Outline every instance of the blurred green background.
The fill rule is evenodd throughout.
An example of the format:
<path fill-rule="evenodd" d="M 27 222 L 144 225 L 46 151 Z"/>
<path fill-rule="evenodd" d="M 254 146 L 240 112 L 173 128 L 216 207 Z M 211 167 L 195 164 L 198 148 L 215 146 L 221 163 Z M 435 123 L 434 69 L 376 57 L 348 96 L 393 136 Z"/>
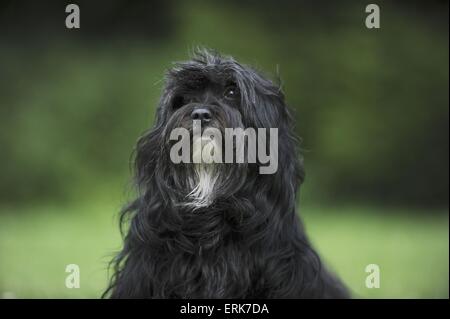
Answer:
<path fill-rule="evenodd" d="M 381 9 L 381 29 L 367 29 L 364 24 L 366 3 L 362 1 L 325 2 L 317 1 L 128 1 L 118 0 L 97 4 L 87 1 L 75 1 L 81 8 L 81 30 L 68 30 L 64 26 L 66 1 L 22 1 L 0 1 L 0 297 L 41 298 L 99 297 L 106 285 L 108 260 L 121 244 L 116 214 L 132 193 L 130 186 L 130 155 L 137 138 L 152 123 L 154 112 L 163 83 L 163 74 L 173 61 L 185 60 L 196 45 L 214 48 L 282 79 L 283 87 L 295 117 L 297 133 L 302 137 L 307 177 L 300 196 L 300 213 L 305 220 L 308 233 L 324 259 L 346 282 L 357 298 L 449 298 L 449 278 L 448 196 L 449 186 L 449 96 L 448 1 L 376 1 Z M 81 271 L 81 288 L 67 290 L 65 266 L 69 264 L 79 264 Z M 371 290 L 365 286 L 367 264 L 379 264 L 381 272 L 381 288 Z"/>

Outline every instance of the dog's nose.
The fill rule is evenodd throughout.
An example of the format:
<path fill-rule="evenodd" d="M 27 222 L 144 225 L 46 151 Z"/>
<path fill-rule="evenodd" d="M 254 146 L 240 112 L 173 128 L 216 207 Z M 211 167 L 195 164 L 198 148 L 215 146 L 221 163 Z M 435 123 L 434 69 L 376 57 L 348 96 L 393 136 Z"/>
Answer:
<path fill-rule="evenodd" d="M 206 108 L 197 108 L 193 110 L 191 114 L 191 118 L 194 120 L 200 120 L 203 122 L 208 122 L 211 120 L 212 116 L 211 112 Z"/>

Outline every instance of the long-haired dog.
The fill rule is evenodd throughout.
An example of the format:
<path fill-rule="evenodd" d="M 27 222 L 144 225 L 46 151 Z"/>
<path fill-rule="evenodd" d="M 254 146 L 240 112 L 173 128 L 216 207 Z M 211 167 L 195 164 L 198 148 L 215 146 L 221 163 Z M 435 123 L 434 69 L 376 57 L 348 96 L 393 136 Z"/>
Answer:
<path fill-rule="evenodd" d="M 198 50 L 191 61 L 177 64 L 167 73 L 165 86 L 157 111 L 155 125 L 138 140 L 135 152 L 135 180 L 138 197 L 125 207 L 121 215 L 121 225 L 127 225 L 123 250 L 113 259 L 114 273 L 104 296 L 115 298 L 344 298 L 348 296 L 346 288 L 323 267 L 319 258 L 309 242 L 296 211 L 296 195 L 304 176 L 301 158 L 297 151 L 298 142 L 294 135 L 290 116 L 280 88 L 251 68 L 211 51 Z M 259 163 L 174 163 L 169 155 L 174 142 L 169 136 L 176 127 L 184 127 L 192 133 L 193 119 L 201 121 L 204 129 L 214 127 L 222 132 L 227 128 L 278 128 L 278 169 L 272 174 L 260 174 Z"/>

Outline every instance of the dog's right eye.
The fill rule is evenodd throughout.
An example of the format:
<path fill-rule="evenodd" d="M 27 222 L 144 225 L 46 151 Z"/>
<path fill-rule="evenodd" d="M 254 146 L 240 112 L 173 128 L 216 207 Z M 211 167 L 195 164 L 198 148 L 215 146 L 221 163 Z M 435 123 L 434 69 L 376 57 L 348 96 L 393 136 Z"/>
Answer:
<path fill-rule="evenodd" d="M 182 107 L 186 104 L 183 96 L 176 96 L 173 100 L 172 107 L 175 111 L 176 110 Z"/>

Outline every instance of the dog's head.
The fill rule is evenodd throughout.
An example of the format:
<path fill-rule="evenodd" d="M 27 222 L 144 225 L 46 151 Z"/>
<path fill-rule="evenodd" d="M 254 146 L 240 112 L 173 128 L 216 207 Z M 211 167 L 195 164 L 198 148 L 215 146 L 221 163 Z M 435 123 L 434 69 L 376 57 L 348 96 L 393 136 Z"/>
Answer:
<path fill-rule="evenodd" d="M 281 88 L 251 68 L 240 64 L 230 57 L 224 57 L 206 50 L 198 50 L 191 61 L 176 64 L 167 74 L 166 84 L 158 107 L 155 126 L 138 141 L 136 159 L 138 184 L 142 192 L 163 192 L 166 203 L 198 208 L 212 205 L 220 199 L 229 199 L 239 195 L 245 197 L 255 193 L 255 187 L 268 192 L 274 187 L 289 186 L 284 192 L 295 193 L 302 176 L 302 172 L 296 151 L 296 141 L 291 131 L 291 121 Z M 262 152 L 276 154 L 276 170 L 268 174 L 261 174 L 262 163 L 258 155 Z M 244 148 L 237 147 L 238 136 L 231 139 L 231 144 L 226 139 L 227 129 L 244 129 Z M 277 129 L 277 138 L 272 146 L 271 129 Z M 184 138 L 183 142 L 190 142 L 191 147 L 180 147 L 176 145 Z M 244 161 L 237 160 L 239 150 L 245 150 Z M 233 151 L 231 162 L 225 160 L 226 152 Z M 173 155 L 179 156 L 184 150 L 183 161 L 174 160 Z M 193 159 L 200 153 L 200 162 Z M 249 140 L 255 143 L 255 147 L 249 146 Z M 247 134 L 250 128 L 256 135 Z M 186 135 L 179 133 L 181 128 Z M 196 135 L 196 128 L 201 135 Z M 220 158 L 222 161 L 210 160 Z M 226 145 L 232 145 L 229 150 Z M 248 159 L 253 156 L 254 161 Z"/>

